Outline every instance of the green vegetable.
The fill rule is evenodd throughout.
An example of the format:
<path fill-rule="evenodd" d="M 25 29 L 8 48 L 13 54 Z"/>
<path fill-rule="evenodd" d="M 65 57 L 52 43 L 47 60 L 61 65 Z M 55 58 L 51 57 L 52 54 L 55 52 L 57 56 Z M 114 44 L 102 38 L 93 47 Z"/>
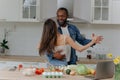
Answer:
<path fill-rule="evenodd" d="M 88 68 L 83 64 L 79 64 L 78 66 L 77 64 L 76 71 L 77 73 L 81 75 L 85 75 L 88 74 Z"/>
<path fill-rule="evenodd" d="M 66 70 L 66 74 L 68 74 L 69 75 L 71 71 L 72 70 L 68 69 Z"/>

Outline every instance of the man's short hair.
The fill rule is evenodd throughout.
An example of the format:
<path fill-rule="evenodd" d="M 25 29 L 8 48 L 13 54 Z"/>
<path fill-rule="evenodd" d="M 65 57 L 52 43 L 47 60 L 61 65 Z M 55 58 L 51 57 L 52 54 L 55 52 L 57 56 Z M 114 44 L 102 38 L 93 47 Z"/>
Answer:
<path fill-rule="evenodd" d="M 60 7 L 57 11 L 58 12 L 60 10 L 64 10 L 65 11 L 67 16 L 68 16 L 68 9 L 64 7 Z"/>

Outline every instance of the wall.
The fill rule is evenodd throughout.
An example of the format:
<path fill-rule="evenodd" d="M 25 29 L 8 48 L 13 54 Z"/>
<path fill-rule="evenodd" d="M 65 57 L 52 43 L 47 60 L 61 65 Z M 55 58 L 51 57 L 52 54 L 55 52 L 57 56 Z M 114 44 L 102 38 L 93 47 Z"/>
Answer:
<path fill-rule="evenodd" d="M 86 34 L 84 35 L 88 38 L 90 38 L 92 33 L 94 33 L 98 35 L 102 35 L 104 38 L 104 39 L 101 44 L 96 45 L 92 48 L 88 48 L 94 52 L 92 53 L 97 53 L 104 54 L 111 53 L 115 56 L 120 55 L 119 51 L 120 49 L 120 44 L 119 46 L 120 42 L 119 43 L 120 39 L 120 35 L 119 37 L 120 31 L 120 25 L 106 24 L 77 24 L 75 25 L 79 26 L 79 28 L 81 32 L 81 33 Z M 85 55 L 83 54 L 78 53 L 80 52 L 76 53 L 80 56 L 86 57 L 86 53 L 88 52 L 85 51 L 81 53 L 85 53 Z"/>
<path fill-rule="evenodd" d="M 8 32 L 7 38 L 9 42 L 9 45 L 10 49 L 8 53 L 8 55 L 26 55 L 35 56 L 39 56 L 37 48 L 37 46 L 39 43 L 42 32 L 43 27 L 43 23 L 22 23 L 22 22 L 20 23 L 0 22 L 0 42 L 3 38 L 4 29 L 6 29 Z M 102 43 L 98 45 L 94 46 L 94 48 L 88 48 L 90 49 L 95 53 L 113 53 L 115 55 L 119 55 L 120 45 L 119 46 L 120 42 L 119 43 L 120 39 L 120 35 L 119 37 L 120 31 L 120 25 L 111 25 L 107 24 L 109 25 L 97 24 L 84 24 L 76 23 L 78 24 L 74 24 L 80 29 L 81 33 L 85 35 L 87 38 L 91 38 L 91 34 L 94 33 L 98 35 L 103 35 L 104 39 Z M 85 57 L 87 55 L 85 54 L 80 54 L 80 52 L 77 52 L 78 57 L 79 56 L 81 56 Z M 85 51 L 81 53 L 86 53 L 86 51 Z"/>
<path fill-rule="evenodd" d="M 8 55 L 25 55 L 38 56 L 38 53 L 37 46 L 40 40 L 41 35 L 42 31 L 42 24 L 40 23 L 0 23 L 0 42 L 3 38 L 3 33 L 4 29 L 7 29 L 9 31 L 7 36 L 8 42 L 9 40 L 9 45 L 10 49 Z"/>

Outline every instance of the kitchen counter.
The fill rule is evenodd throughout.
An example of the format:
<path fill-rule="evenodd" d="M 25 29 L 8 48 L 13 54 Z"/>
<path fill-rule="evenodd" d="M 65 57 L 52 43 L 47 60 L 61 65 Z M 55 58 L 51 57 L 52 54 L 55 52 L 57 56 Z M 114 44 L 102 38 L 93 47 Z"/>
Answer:
<path fill-rule="evenodd" d="M 64 75 L 63 78 L 44 78 L 40 75 L 30 76 L 25 76 L 19 71 L 18 70 L 14 71 L 10 71 L 7 69 L 5 68 L 4 70 L 4 65 L 3 68 L 0 69 L 0 80 L 92 80 L 88 78 L 86 78 L 83 76 L 75 75 L 77 76 Z M 25 61 L 26 66 L 32 65 L 31 64 L 31 63 L 27 63 L 26 65 L 26 61 L 29 62 L 37 62 L 37 63 L 33 63 L 33 64 L 38 65 L 36 64 L 41 65 L 39 64 L 38 64 L 39 61 L 43 67 L 43 64 L 42 63 L 46 62 L 45 57 L 35 56 L 0 56 L 0 61 L 4 61 L 1 63 L 4 64 L 6 61 L 7 66 L 9 64 L 10 67 L 10 64 L 14 64 L 9 62 L 10 61 L 20 61 L 24 63 Z M 99 61 L 107 61 L 105 60 L 96 60 L 94 59 L 88 60 L 84 58 L 80 58 L 78 62 L 76 63 L 80 64 L 78 63 L 90 64 L 94 64 L 98 62 Z M 106 80 L 115 80 L 112 78 L 108 79 L 103 79 Z M 18 63 L 19 62 L 15 63 L 18 64 Z"/>
<path fill-rule="evenodd" d="M 78 59 L 77 64 L 81 63 L 86 64 L 97 64 L 98 62 L 107 61 L 111 61 L 111 59 L 97 59 L 93 58 L 91 59 L 83 58 L 79 58 L 79 61 Z"/>
<path fill-rule="evenodd" d="M 43 56 L 17 56 L 13 55 L 15 56 L 11 55 L 13 56 L 0 56 L 0 61 L 21 61 L 25 62 L 23 61 L 32 62 L 46 62 L 45 57 Z"/>
<path fill-rule="evenodd" d="M 8 71 L 8 69 L 3 69 L 5 70 L 0 70 L 0 80 L 92 80 L 88 78 L 86 78 L 83 76 L 78 75 L 74 76 L 68 75 L 63 75 L 63 78 L 43 78 L 42 75 L 26 76 L 24 76 L 21 71 L 15 70 L 17 71 Z M 105 80 L 115 80 L 112 78 L 108 78 L 110 79 L 102 79 Z"/>
<path fill-rule="evenodd" d="M 44 56 L 0 56 L 0 61 L 21 61 L 34 62 L 47 62 L 47 61 Z M 106 59 L 102 60 L 96 59 L 92 58 L 94 59 L 79 58 L 80 59 L 76 62 L 79 64 L 81 63 L 86 64 L 96 64 L 97 62 L 104 61 L 108 61 L 111 59 Z"/>

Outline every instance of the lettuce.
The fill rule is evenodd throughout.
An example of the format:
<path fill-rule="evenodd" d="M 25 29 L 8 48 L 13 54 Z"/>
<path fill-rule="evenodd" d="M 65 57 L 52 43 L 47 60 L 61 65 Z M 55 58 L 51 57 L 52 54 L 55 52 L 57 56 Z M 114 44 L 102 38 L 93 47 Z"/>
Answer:
<path fill-rule="evenodd" d="M 76 71 L 79 75 L 84 75 L 88 74 L 88 68 L 83 64 L 79 64 L 78 66 L 77 64 Z"/>

